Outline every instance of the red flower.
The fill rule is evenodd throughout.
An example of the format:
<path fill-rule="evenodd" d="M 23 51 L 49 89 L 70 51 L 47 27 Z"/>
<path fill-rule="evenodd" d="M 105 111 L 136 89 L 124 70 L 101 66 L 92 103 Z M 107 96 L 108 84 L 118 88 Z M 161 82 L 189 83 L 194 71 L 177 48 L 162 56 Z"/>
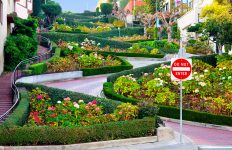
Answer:
<path fill-rule="evenodd" d="M 92 104 L 97 104 L 97 102 L 98 101 L 94 100 L 93 99 Z"/>
<path fill-rule="evenodd" d="M 56 117 L 58 115 L 55 113 L 53 114 L 51 114 L 50 117 Z"/>
<path fill-rule="evenodd" d="M 48 107 L 48 110 L 55 111 L 56 109 L 56 107 L 52 106 L 53 107 Z"/>
<path fill-rule="evenodd" d="M 39 100 L 40 100 L 44 97 L 42 95 L 38 95 L 37 98 Z"/>

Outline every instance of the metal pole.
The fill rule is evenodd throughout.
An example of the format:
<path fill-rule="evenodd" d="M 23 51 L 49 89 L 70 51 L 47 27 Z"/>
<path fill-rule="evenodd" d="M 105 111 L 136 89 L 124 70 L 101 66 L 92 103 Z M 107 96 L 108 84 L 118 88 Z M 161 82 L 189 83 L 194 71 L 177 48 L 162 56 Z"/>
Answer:
<path fill-rule="evenodd" d="M 183 134 L 183 127 L 182 114 L 182 79 L 180 82 L 180 142 L 182 145 L 183 142 L 183 138 L 182 140 L 183 136 L 182 138 Z"/>

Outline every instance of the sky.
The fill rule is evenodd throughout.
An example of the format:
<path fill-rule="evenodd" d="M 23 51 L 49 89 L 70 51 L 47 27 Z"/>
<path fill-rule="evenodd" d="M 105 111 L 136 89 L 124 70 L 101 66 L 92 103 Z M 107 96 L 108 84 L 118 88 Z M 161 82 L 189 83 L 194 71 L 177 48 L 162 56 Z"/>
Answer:
<path fill-rule="evenodd" d="M 95 11 L 95 8 L 97 4 L 98 0 L 54 0 L 59 3 L 60 3 L 61 7 L 62 5 L 62 10 L 65 11 L 79 12 L 83 12 L 84 10 L 88 10 Z"/>

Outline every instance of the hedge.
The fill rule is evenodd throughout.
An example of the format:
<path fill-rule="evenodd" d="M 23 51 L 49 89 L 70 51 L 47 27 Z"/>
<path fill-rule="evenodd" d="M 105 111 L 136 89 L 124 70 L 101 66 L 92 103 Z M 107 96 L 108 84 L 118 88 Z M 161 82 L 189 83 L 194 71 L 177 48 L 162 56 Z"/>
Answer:
<path fill-rule="evenodd" d="M 128 70 L 133 68 L 133 67 L 130 63 L 125 60 L 126 59 L 120 58 L 118 56 L 118 59 L 123 63 L 119 66 L 109 66 L 98 68 L 85 68 L 80 70 L 83 71 L 83 76 L 89 76 L 94 75 L 105 74 L 119 72 L 124 70 Z"/>
<path fill-rule="evenodd" d="M 28 93 L 26 91 L 22 91 L 21 93 L 20 91 L 20 102 L 12 114 L 8 117 L 6 121 L 4 121 L 4 123 L 0 125 L 0 131 L 2 127 L 9 128 L 17 126 L 23 126 L 25 123 L 29 114 L 29 100 Z"/>
<path fill-rule="evenodd" d="M 133 74 L 134 76 L 134 77 L 138 78 L 144 73 L 150 73 L 154 72 L 154 69 L 160 67 L 161 64 L 170 65 L 170 62 L 166 62 L 164 63 L 154 64 L 147 66 L 139 68 L 128 70 L 113 74 L 113 75 L 108 76 L 107 81 L 108 82 L 112 82 L 114 83 L 118 77 L 122 76 L 123 75 Z M 192 57 L 192 59 L 196 59 L 201 60 L 204 62 L 205 62 L 213 66 L 216 66 L 216 60 L 215 56 L 217 55 L 208 55 L 206 56 L 202 56 Z"/>
<path fill-rule="evenodd" d="M 198 122 L 205 123 L 215 124 L 219 125 L 223 125 L 232 126 L 232 117 L 223 115 L 216 115 L 204 112 L 200 112 L 187 109 L 183 109 L 183 119 L 185 120 Z M 109 98 L 117 100 L 123 102 L 128 102 L 133 104 L 137 104 L 140 100 L 135 99 L 126 97 L 122 95 L 116 93 L 113 89 L 113 83 L 109 82 L 105 83 L 104 82 L 103 89 L 104 93 L 107 98 Z M 161 116 L 170 118 L 179 119 L 180 112 L 179 108 L 178 108 L 171 106 L 166 106 L 160 105 L 159 107 L 159 111 L 158 115 Z"/>
<path fill-rule="evenodd" d="M 138 57 L 153 58 L 162 58 L 166 55 L 160 54 L 153 55 L 151 54 L 133 53 L 119 52 L 112 52 L 102 51 L 98 51 L 86 50 L 84 51 L 89 53 L 93 52 L 96 52 L 100 54 L 110 55 L 117 56 L 133 57 Z"/>
<path fill-rule="evenodd" d="M 36 75 L 45 73 L 47 70 L 47 64 L 43 62 L 41 63 L 34 64 L 28 67 L 30 68 L 28 69 L 32 70 L 32 74 L 35 74 Z"/>
<path fill-rule="evenodd" d="M 23 126 L 28 116 L 29 110 L 29 98 L 27 93 L 23 92 L 18 106 L 15 110 L 13 114 L 0 126 L 0 145 L 46 145 L 51 144 L 55 145 L 62 144 L 73 144 L 85 142 L 103 141 L 128 138 L 155 135 L 156 129 L 156 122 L 155 118 L 148 118 L 138 119 L 130 121 L 123 121 L 113 122 L 102 124 L 98 124 L 90 126 L 82 127 L 33 127 Z M 30 84 L 18 83 L 17 86 L 20 87 L 25 87 L 28 91 L 37 88 L 37 87 L 49 94 L 52 100 L 55 100 L 54 103 L 59 100 L 69 96 L 72 100 L 76 100 L 83 99 L 87 103 L 95 99 L 96 99 L 99 105 L 103 106 L 105 113 L 110 113 L 114 111 L 117 106 L 121 104 L 121 102 L 102 98 L 97 98 L 93 96 L 83 94 L 54 88 L 50 88 L 42 85 Z"/>
<path fill-rule="evenodd" d="M 62 33 L 53 32 L 49 32 L 47 33 L 39 33 L 43 36 L 48 38 L 52 41 L 57 42 L 61 39 L 65 41 L 79 42 L 79 43 L 84 41 L 84 39 L 88 38 L 89 40 L 93 40 L 97 42 L 95 43 L 101 43 L 102 48 L 103 47 L 108 45 L 113 48 L 127 49 L 133 45 L 131 44 L 126 42 L 114 41 L 113 40 L 103 39 L 98 37 L 94 37 L 89 35 L 81 34 Z"/>
<path fill-rule="evenodd" d="M 0 130 L 0 145 L 49 145 L 47 144 L 58 145 L 73 144 L 87 142 L 103 141 L 129 138 L 145 136 L 150 136 L 155 134 L 155 118 L 144 118 L 144 119 L 128 121 L 114 122 L 107 123 L 103 124 L 98 124 L 90 126 L 69 128 L 70 127 L 24 127 L 5 129 Z"/>
<path fill-rule="evenodd" d="M 144 28 L 139 27 L 133 28 L 129 27 L 131 28 L 124 28 L 120 30 L 120 36 L 132 36 L 136 34 L 139 35 L 143 35 L 144 33 Z M 88 34 L 91 36 L 99 37 L 104 38 L 118 37 L 119 36 L 119 32 L 118 29 L 115 29 L 110 31 L 97 33 Z"/>

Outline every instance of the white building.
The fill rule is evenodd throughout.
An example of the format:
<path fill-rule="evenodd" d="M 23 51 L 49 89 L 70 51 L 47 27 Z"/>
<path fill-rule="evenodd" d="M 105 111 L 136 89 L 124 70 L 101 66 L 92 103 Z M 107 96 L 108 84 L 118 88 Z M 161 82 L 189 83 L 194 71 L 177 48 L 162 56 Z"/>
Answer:
<path fill-rule="evenodd" d="M 4 67 L 4 45 L 7 35 L 9 35 L 13 26 L 13 14 L 23 19 L 26 19 L 32 11 L 32 0 L 0 0 L 0 39 L 0 76 L 3 71 Z"/>
<path fill-rule="evenodd" d="M 191 35 L 191 34 L 187 32 L 187 30 L 189 27 L 194 25 L 205 20 L 201 19 L 200 18 L 200 13 L 203 7 L 212 3 L 214 1 L 212 0 L 192 0 L 189 4 L 189 5 L 192 9 L 180 18 L 177 20 L 178 26 L 180 30 L 181 34 L 183 38 L 183 41 L 187 41 L 188 36 L 194 37 L 196 35 Z"/>

